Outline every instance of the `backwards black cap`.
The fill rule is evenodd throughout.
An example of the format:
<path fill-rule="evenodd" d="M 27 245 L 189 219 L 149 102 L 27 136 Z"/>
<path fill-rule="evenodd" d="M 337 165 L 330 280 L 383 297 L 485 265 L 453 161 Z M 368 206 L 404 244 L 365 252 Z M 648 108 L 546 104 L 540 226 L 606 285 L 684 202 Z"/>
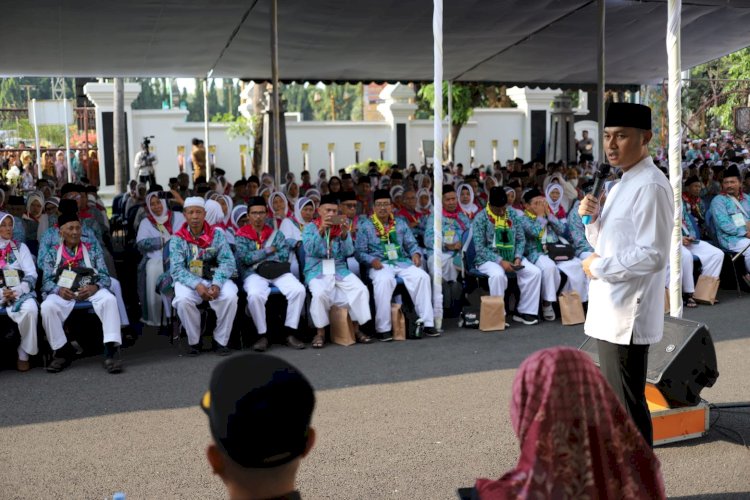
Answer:
<path fill-rule="evenodd" d="M 645 105 L 630 103 L 611 103 L 607 110 L 604 127 L 630 127 L 645 130 L 651 130 L 652 126 L 651 119 L 651 108 Z"/>
<path fill-rule="evenodd" d="M 338 193 L 337 192 L 339 202 L 341 203 L 347 201 L 356 201 L 356 194 L 352 191 L 342 191 Z"/>
<path fill-rule="evenodd" d="M 286 464 L 301 455 L 306 447 L 315 398 L 312 386 L 296 368 L 285 361 L 270 355 L 246 354 L 227 359 L 216 366 L 212 374 L 209 389 L 201 400 L 201 406 L 208 416 L 211 433 L 218 447 L 238 465 L 248 468 L 270 468 Z"/>

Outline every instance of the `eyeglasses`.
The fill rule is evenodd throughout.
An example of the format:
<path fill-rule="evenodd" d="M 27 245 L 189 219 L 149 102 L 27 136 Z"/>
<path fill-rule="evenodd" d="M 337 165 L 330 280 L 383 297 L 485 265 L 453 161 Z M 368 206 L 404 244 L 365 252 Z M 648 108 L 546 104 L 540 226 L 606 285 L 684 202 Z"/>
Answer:
<path fill-rule="evenodd" d="M 389 202 L 383 202 L 379 203 L 375 203 L 374 206 L 377 208 L 387 208 L 391 206 L 391 203 Z"/>
<path fill-rule="evenodd" d="M 248 212 L 248 215 L 253 216 L 259 217 L 260 216 L 265 216 L 266 214 L 266 212 L 265 211 L 261 212 L 257 211 L 255 212 Z"/>

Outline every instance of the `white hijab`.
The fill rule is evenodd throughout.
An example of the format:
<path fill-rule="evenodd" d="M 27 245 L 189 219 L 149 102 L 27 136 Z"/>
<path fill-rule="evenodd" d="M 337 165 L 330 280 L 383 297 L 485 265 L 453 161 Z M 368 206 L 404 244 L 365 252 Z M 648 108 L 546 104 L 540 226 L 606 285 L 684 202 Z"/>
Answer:
<path fill-rule="evenodd" d="M 206 213 L 205 220 L 211 227 L 223 221 L 224 216 L 223 211 L 219 203 L 212 199 L 205 201 L 205 209 Z"/>
<path fill-rule="evenodd" d="M 417 204 L 416 208 L 419 213 L 425 213 L 432 210 L 432 196 L 429 190 L 425 188 L 422 188 L 417 191 Z M 429 200 L 427 205 L 421 205 L 420 201 L 423 195 L 427 195 Z"/>
<path fill-rule="evenodd" d="M 162 215 L 157 217 L 150 207 L 150 203 L 152 198 L 156 196 L 158 197 L 158 192 L 152 192 L 146 196 L 146 207 L 149 213 L 158 224 L 163 225 L 169 220 L 169 211 L 167 207 L 166 200 L 160 198 L 159 200 L 163 208 Z"/>
<path fill-rule="evenodd" d="M 14 217 L 10 214 L 6 212 L 0 212 L 0 223 L 1 225 L 5 218 L 11 217 L 10 218 L 13 223 L 13 227 L 15 225 L 15 221 Z M 5 249 L 8 244 L 9 244 L 11 240 L 0 237 L 0 248 Z"/>
<path fill-rule="evenodd" d="M 458 197 L 458 201 L 461 208 L 464 212 L 469 214 L 473 214 L 479 211 L 479 207 L 474 203 L 474 194 L 473 189 L 470 184 L 464 183 L 460 183 L 456 189 L 456 193 Z M 468 204 L 461 203 L 461 191 L 464 189 L 468 189 L 470 196 L 470 200 Z"/>
<path fill-rule="evenodd" d="M 545 196 L 548 203 L 551 209 L 553 214 L 557 214 L 563 200 L 564 189 L 560 184 L 552 183 L 547 186 Z M 553 201 L 551 197 L 551 193 L 556 190 L 560 195 L 557 201 Z"/>
<path fill-rule="evenodd" d="M 303 207 L 307 204 L 311 204 L 315 209 L 315 204 L 313 200 L 307 197 L 300 197 L 296 202 L 294 208 L 294 218 L 298 224 L 302 225 L 306 224 L 302 216 L 301 211 Z"/>

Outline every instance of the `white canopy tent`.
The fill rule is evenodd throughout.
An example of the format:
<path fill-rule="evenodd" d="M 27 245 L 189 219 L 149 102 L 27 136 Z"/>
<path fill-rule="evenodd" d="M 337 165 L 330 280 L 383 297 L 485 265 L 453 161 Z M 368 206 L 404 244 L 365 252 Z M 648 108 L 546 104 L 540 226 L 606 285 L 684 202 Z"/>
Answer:
<path fill-rule="evenodd" d="M 278 3 L 278 47 L 269 44 L 275 25 L 270 21 L 276 0 L 210 2 L 206 0 L 136 0 L 129 2 L 95 2 L 91 0 L 44 0 L 6 5 L 4 11 L 9 39 L 23 39 L 29 57 L 6 58 L 0 73 L 6 75 L 228 77 L 267 80 L 277 76 L 283 81 L 432 81 L 436 84 L 435 129 L 435 162 L 441 160 L 442 81 L 472 81 L 539 86 L 591 87 L 606 73 L 607 85 L 660 82 L 670 77 L 670 167 L 675 196 L 675 239 L 672 251 L 672 316 L 681 316 L 679 230 L 681 175 L 679 164 L 679 68 L 693 66 L 748 46 L 746 27 L 750 22 L 750 2 L 742 0 L 609 0 L 556 0 L 452 1 L 443 13 L 443 0 L 434 0 L 432 26 L 429 21 L 430 4 L 423 1 L 386 0 L 379 2 L 316 0 L 288 0 Z M 441 319 L 440 260 L 435 258 L 435 301 L 438 325 Z M 434 184 L 436 213 L 440 210 L 442 176 L 437 171 Z M 48 36 L 26 37 L 25 32 L 28 19 L 34 19 L 35 31 Z M 441 248 L 440 217 L 435 217 L 435 248 Z M 669 7 L 668 30 L 663 30 Z M 606 42 L 606 58 L 599 49 Z M 600 34 L 606 16 L 606 33 Z"/>

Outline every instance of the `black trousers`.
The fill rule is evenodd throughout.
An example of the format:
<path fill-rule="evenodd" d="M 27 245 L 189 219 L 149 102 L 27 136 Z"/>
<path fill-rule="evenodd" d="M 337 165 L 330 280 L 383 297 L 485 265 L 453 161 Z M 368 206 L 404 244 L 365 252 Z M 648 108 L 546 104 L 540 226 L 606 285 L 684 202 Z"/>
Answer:
<path fill-rule="evenodd" d="M 653 447 L 653 434 L 651 418 L 645 395 L 647 364 L 649 345 L 619 345 L 598 339 L 597 344 L 601 371 L 645 439 L 649 445 Z"/>

